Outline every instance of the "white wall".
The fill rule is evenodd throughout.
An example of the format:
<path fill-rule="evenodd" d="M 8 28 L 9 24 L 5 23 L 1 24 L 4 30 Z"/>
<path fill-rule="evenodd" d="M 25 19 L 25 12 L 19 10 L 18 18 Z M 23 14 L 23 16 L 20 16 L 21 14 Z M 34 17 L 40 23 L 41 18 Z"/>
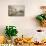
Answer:
<path fill-rule="evenodd" d="M 6 25 L 15 25 L 17 28 L 19 32 L 19 35 L 23 33 L 25 35 L 31 36 L 31 32 L 33 34 L 33 33 L 36 33 L 36 29 L 42 28 L 38 26 L 38 25 L 35 19 L 35 17 L 37 14 L 40 14 L 42 12 L 40 11 L 40 7 L 41 5 L 46 5 L 46 0 L 0 0 L 0 32 L 1 34 L 4 33 L 4 29 Z M 8 5 L 24 5 L 25 6 L 25 16 L 24 17 L 21 17 L 21 16 L 20 17 L 15 17 L 13 16 L 13 17 L 8 16 Z M 44 29 L 44 28 L 43 28 Z M 45 30 L 46 30 L 46 29 Z M 2 32 L 2 33 L 1 32 Z"/>

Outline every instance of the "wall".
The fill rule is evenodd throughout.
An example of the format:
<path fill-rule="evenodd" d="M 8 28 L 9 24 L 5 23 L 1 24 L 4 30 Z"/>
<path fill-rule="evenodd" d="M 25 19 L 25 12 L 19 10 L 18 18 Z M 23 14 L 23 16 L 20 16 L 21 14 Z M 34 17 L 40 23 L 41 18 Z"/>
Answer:
<path fill-rule="evenodd" d="M 19 32 L 18 34 L 20 37 L 23 33 L 24 36 L 31 36 L 31 34 L 36 33 L 36 29 L 42 29 L 46 30 L 45 28 L 43 28 L 39 27 L 38 23 L 36 22 L 35 17 L 36 15 L 41 13 L 41 11 L 39 7 L 43 5 L 46 5 L 46 0 L 0 0 L 0 34 L 2 34 L 3 33 L 4 35 L 4 30 L 6 25 L 15 25 L 17 28 Z M 13 17 L 15 16 L 12 17 L 8 16 L 8 5 L 24 5 L 25 7 L 25 16 L 23 17 L 19 16 L 21 17 Z"/>

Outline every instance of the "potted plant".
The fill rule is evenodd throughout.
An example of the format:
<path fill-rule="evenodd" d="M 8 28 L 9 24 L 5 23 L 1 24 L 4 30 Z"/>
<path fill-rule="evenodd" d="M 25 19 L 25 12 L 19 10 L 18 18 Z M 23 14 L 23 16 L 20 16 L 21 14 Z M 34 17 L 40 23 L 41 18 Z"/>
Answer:
<path fill-rule="evenodd" d="M 42 27 L 46 27 L 46 6 L 42 6 L 40 7 L 42 10 L 42 14 L 36 16 L 36 19 L 39 20 L 40 23 Z"/>
<path fill-rule="evenodd" d="M 35 19 L 39 20 L 39 21 L 41 25 L 41 26 L 46 27 L 46 14 L 42 14 L 35 17 L 37 18 Z"/>
<path fill-rule="evenodd" d="M 10 39 L 8 40 L 9 43 L 11 41 L 12 36 L 17 36 L 18 31 L 17 30 L 15 26 L 6 26 L 5 33 L 8 38 L 8 39 Z M 10 41 L 9 40 L 10 40 Z"/>

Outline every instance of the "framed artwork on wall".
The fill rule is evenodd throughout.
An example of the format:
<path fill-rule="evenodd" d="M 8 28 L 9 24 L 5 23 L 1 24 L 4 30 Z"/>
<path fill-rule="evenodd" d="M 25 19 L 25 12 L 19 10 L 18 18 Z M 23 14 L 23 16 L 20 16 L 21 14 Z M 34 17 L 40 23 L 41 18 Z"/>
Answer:
<path fill-rule="evenodd" d="M 25 9 L 24 5 L 8 5 L 8 16 L 24 16 L 24 11 Z"/>

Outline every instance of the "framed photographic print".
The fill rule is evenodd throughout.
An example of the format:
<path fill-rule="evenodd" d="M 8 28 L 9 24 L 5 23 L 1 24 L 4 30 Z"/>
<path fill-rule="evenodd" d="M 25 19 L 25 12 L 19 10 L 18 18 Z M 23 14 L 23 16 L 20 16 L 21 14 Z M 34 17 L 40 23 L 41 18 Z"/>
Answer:
<path fill-rule="evenodd" d="M 24 11 L 25 9 L 24 5 L 8 5 L 8 16 L 24 16 Z"/>

